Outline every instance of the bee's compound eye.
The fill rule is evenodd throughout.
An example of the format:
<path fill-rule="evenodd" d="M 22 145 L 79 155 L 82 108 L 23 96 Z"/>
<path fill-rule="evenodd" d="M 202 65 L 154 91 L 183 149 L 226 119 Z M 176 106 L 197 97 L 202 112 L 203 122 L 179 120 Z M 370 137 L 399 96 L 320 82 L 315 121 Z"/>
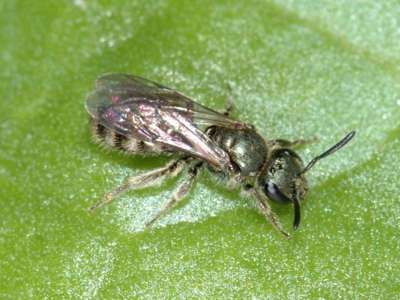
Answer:
<path fill-rule="evenodd" d="M 268 198 L 278 203 L 285 204 L 293 202 L 288 198 L 288 197 L 284 195 L 275 183 L 271 182 L 267 182 L 264 187 L 264 191 Z"/>

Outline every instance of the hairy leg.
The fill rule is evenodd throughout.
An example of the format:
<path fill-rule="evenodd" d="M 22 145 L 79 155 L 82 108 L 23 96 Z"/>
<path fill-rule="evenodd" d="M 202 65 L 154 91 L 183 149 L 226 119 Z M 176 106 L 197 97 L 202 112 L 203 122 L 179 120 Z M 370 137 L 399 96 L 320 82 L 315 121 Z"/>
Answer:
<path fill-rule="evenodd" d="M 270 142 L 272 145 L 272 146 L 284 148 L 299 148 L 305 145 L 319 141 L 318 140 L 318 138 L 314 137 L 315 138 L 307 139 L 300 139 L 292 141 L 290 141 L 282 139 L 278 139 L 270 141 Z"/>
<path fill-rule="evenodd" d="M 94 210 L 107 204 L 113 201 L 115 197 L 122 193 L 126 192 L 133 189 L 139 189 L 154 185 L 161 181 L 160 180 L 164 179 L 168 177 L 176 177 L 183 169 L 188 162 L 188 158 L 182 158 L 177 160 L 170 162 L 165 166 L 148 172 L 134 176 L 130 176 L 125 179 L 124 183 L 105 195 L 102 201 L 99 202 L 90 207 L 90 211 L 94 211 Z"/>
<path fill-rule="evenodd" d="M 266 218 L 273 226 L 276 230 L 283 234 L 286 238 L 290 239 L 291 237 L 283 228 L 278 218 L 262 195 L 259 194 L 256 189 L 253 189 L 253 193 L 254 195 L 257 200 L 258 205 L 261 211 Z"/>
<path fill-rule="evenodd" d="M 223 114 L 227 116 L 229 116 L 232 112 L 234 109 L 234 105 L 232 93 L 232 89 L 230 85 L 228 84 L 227 83 L 228 94 L 227 92 L 227 97 L 225 105 L 225 110 Z"/>
<path fill-rule="evenodd" d="M 187 196 L 192 186 L 200 168 L 204 162 L 200 162 L 195 165 L 189 169 L 187 176 L 178 188 L 172 197 L 150 221 L 145 224 L 145 227 L 148 228 L 171 209 Z"/>

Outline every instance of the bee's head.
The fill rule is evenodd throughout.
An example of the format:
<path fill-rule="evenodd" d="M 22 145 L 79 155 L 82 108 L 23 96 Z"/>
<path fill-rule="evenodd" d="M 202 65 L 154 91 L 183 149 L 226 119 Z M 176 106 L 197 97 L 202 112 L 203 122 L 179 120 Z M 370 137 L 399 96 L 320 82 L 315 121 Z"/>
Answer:
<path fill-rule="evenodd" d="M 294 229 L 297 229 L 300 223 L 300 202 L 305 196 L 308 188 L 305 173 L 312 168 L 317 161 L 337 151 L 345 145 L 354 137 L 355 133 L 354 130 L 348 134 L 339 142 L 321 154 L 312 159 L 305 167 L 302 160 L 293 150 L 285 148 L 279 148 L 273 151 L 258 178 L 258 185 L 267 197 L 275 202 L 283 204 L 293 203 L 294 207 L 294 221 L 293 223 Z"/>

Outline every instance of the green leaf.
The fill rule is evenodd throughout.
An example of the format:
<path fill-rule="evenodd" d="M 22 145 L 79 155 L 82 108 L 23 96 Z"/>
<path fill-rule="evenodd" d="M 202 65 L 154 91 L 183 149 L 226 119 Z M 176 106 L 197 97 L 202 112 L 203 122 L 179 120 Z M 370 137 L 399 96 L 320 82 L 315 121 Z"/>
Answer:
<path fill-rule="evenodd" d="M 400 108 L 400 4 L 396 1 L 222 1 L 73 1 L 5 1 L 0 4 L 0 201 L 0 299 L 50 298 L 91 299 L 139 298 L 158 299 L 162 298 L 393 299 L 400 294 L 399 222 Z M 303 222 L 291 241 L 284 240 L 257 211 L 252 200 L 241 198 L 239 191 L 228 191 L 205 169 L 188 199 L 161 220 L 149 231 L 143 231 L 143 224 L 161 208 L 181 179 L 169 181 L 160 187 L 127 193 L 112 204 L 91 215 L 86 209 L 126 177 L 163 165 L 168 159 L 132 157 L 102 150 L 91 142 L 84 102 L 97 76 L 108 72 L 123 72 L 137 74 L 177 89 L 209 107 L 222 110 L 230 84 L 235 101 L 235 117 L 255 125 L 267 139 L 282 138 L 289 139 L 319 137 L 319 141 L 304 148 L 300 153 L 306 162 L 332 145 L 353 128 L 357 131 L 356 138 L 338 153 L 320 162 L 308 175 L 311 188 L 306 201 L 302 206 Z M 293 214 L 291 207 L 273 205 L 286 228 L 290 228 Z"/>

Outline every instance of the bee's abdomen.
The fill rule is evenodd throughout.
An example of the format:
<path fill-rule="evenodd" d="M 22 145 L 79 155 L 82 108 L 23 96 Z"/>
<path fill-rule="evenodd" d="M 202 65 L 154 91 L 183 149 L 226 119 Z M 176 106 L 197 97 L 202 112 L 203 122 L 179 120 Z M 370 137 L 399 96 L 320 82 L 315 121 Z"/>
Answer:
<path fill-rule="evenodd" d="M 161 145 L 145 141 L 139 140 L 133 137 L 122 135 L 118 133 L 113 130 L 106 127 L 96 121 L 97 120 L 92 119 L 91 121 L 92 133 L 94 141 L 99 144 L 108 148 L 118 150 L 129 153 L 136 154 L 169 154 L 167 149 Z"/>

